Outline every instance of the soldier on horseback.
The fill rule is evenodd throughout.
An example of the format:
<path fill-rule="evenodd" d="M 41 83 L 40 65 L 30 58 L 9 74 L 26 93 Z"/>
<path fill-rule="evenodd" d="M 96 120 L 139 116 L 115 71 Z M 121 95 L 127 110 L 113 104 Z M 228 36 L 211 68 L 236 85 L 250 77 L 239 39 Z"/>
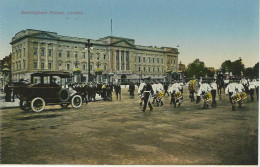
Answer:
<path fill-rule="evenodd" d="M 217 86 L 217 91 L 220 98 L 221 100 L 221 89 L 224 89 L 224 77 L 222 72 L 221 72 L 217 74 L 217 78 L 216 82 Z"/>

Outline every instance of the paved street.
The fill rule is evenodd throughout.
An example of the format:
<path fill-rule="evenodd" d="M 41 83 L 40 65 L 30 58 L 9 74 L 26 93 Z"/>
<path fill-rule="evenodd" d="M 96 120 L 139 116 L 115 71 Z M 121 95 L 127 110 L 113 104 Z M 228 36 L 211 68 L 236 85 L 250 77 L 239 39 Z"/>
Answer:
<path fill-rule="evenodd" d="M 180 108 L 174 108 L 170 103 L 170 98 L 166 95 L 163 100 L 165 105 L 159 107 L 155 107 L 152 112 L 147 109 L 146 113 L 141 112 L 141 108 L 139 105 L 140 98 L 136 95 L 134 99 L 130 99 L 128 94 L 127 89 L 122 89 L 122 101 L 117 101 L 113 93 L 113 101 L 100 101 L 84 104 L 80 109 L 62 109 L 58 106 L 48 106 L 42 113 L 25 112 L 17 108 L 2 109 L 0 114 L 1 118 L 1 163 L 6 164 L 121 164 L 132 164 L 153 165 L 158 164 L 167 165 L 227 165 L 231 164 L 236 165 L 242 165 L 257 164 L 258 132 L 258 102 L 246 102 L 242 107 L 232 111 L 231 106 L 226 95 L 222 100 L 217 99 L 218 106 L 215 108 L 203 109 L 203 103 L 196 104 L 189 101 L 187 89 L 184 89 L 184 100 Z"/>

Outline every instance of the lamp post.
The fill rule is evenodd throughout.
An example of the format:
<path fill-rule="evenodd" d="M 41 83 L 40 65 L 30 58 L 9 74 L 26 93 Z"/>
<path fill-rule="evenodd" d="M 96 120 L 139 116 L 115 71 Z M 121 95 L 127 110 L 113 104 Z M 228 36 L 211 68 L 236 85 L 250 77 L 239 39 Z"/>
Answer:
<path fill-rule="evenodd" d="M 10 69 L 9 71 L 8 65 L 6 62 L 3 67 L 4 67 L 2 71 L 3 75 L 3 86 L 5 86 L 7 81 L 8 82 L 9 82 L 8 79 L 7 75 L 8 77 L 9 75 Z"/>
<path fill-rule="evenodd" d="M 88 52 L 88 82 L 92 81 L 90 79 L 90 47 L 93 47 L 93 43 L 90 43 L 90 39 L 86 40 L 89 42 L 85 44 L 85 48 L 87 48 Z"/>

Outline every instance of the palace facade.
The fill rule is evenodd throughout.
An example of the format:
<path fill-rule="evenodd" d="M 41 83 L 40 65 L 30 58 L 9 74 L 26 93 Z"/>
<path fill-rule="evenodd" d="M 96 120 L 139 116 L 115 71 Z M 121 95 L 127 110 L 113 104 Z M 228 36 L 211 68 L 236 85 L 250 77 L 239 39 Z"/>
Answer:
<path fill-rule="evenodd" d="M 76 69 L 80 69 L 82 76 L 88 79 L 88 51 L 85 45 L 88 43 L 87 38 L 72 37 L 59 35 L 55 32 L 27 29 L 19 32 L 13 37 L 11 42 L 12 48 L 12 58 L 11 62 L 12 80 L 17 81 L 22 78 L 29 79 L 31 73 L 42 71 L 64 71 L 71 72 Z M 90 50 L 90 71 L 93 76 L 95 75 L 95 71 L 98 69 L 103 71 L 102 76 L 113 75 L 114 79 L 119 79 L 121 78 L 137 80 L 146 77 L 150 77 L 153 79 L 161 79 L 165 78 L 165 73 L 170 71 L 174 72 L 178 72 L 178 55 L 179 53 L 177 48 L 166 47 L 146 46 L 135 45 L 135 40 L 133 39 L 112 36 L 108 36 L 96 40 L 90 39 L 90 41 L 93 45 Z"/>

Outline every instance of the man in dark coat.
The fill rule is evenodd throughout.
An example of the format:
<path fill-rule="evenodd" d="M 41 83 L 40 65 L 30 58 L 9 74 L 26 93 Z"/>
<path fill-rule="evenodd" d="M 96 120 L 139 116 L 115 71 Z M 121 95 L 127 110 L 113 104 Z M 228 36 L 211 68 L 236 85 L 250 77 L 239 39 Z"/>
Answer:
<path fill-rule="evenodd" d="M 133 82 L 132 81 L 129 85 L 129 87 L 130 97 L 134 97 L 135 86 Z"/>
<path fill-rule="evenodd" d="M 153 89 L 151 85 L 148 80 L 148 79 L 145 80 L 146 86 L 145 84 L 142 91 L 141 91 L 144 95 L 144 106 L 142 111 L 145 112 L 147 105 L 149 106 L 151 112 L 153 109 L 153 108 L 150 102 L 150 99 L 151 97 L 154 93 Z"/>
<path fill-rule="evenodd" d="M 164 89 L 165 91 L 164 95 L 168 94 L 169 97 L 168 89 L 168 85 L 169 87 L 168 83 L 164 83 Z"/>
<path fill-rule="evenodd" d="M 117 101 L 118 100 L 118 96 L 119 96 L 121 101 L 121 87 L 119 83 L 115 84 L 117 85 L 114 85 L 115 92 L 117 97 Z"/>
<path fill-rule="evenodd" d="M 10 84 L 6 84 L 4 90 L 5 94 L 6 94 L 5 98 L 5 102 L 11 102 L 11 95 L 12 91 L 9 85 Z"/>

